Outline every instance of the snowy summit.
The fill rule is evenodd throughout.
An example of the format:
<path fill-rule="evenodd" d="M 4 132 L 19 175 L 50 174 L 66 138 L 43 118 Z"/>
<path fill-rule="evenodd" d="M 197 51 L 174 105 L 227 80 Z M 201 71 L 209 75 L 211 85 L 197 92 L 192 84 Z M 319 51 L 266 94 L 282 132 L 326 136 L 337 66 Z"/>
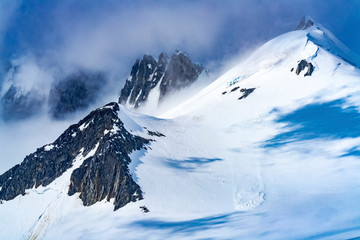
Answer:
<path fill-rule="evenodd" d="M 359 148 L 360 144 L 360 62 L 358 56 L 346 47 L 330 32 L 310 18 L 303 18 L 296 30 L 281 35 L 267 42 L 196 94 L 159 116 L 152 116 L 131 112 L 134 108 L 156 97 L 156 102 L 164 94 L 171 94 L 171 88 L 162 93 L 163 86 L 183 89 L 179 81 L 187 85 L 196 80 L 204 69 L 194 64 L 181 52 L 175 53 L 169 61 L 163 53 L 157 60 L 148 55 L 136 61 L 121 93 L 119 103 L 111 103 L 92 112 L 76 124 L 72 125 L 53 143 L 45 145 L 26 157 L 22 163 L 3 173 L 0 178 L 0 239 L 144 239 L 354 239 L 360 236 L 360 174 Z"/>

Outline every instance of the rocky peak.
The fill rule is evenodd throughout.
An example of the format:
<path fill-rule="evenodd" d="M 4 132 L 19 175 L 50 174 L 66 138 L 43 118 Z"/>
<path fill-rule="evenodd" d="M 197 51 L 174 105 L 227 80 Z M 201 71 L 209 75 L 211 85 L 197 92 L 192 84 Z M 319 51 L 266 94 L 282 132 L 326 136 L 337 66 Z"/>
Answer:
<path fill-rule="evenodd" d="M 304 30 L 315 25 L 315 21 L 311 18 L 307 16 L 303 16 L 300 22 L 296 28 L 294 29 L 297 30 Z"/>
<path fill-rule="evenodd" d="M 164 62 L 165 64 L 167 60 L 163 55 L 161 59 L 162 63 L 161 67 L 159 64 L 152 56 L 148 55 L 144 55 L 141 61 L 138 58 L 133 66 L 129 77 L 126 81 L 124 88 L 121 90 L 121 94 L 119 100 L 120 103 L 124 103 L 128 102 L 135 105 L 137 108 L 141 102 L 146 101 L 148 95 L 150 90 L 155 87 L 165 67 Z"/>
<path fill-rule="evenodd" d="M 160 99 L 170 92 L 174 90 L 178 90 L 183 88 L 189 86 L 196 81 L 199 76 L 204 69 L 201 65 L 199 65 L 192 63 L 188 56 L 181 51 L 177 50 L 172 56 L 167 68 L 166 72 L 160 86 Z"/>
<path fill-rule="evenodd" d="M 26 189 L 36 188 L 40 186 L 47 186 L 60 176 L 66 171 L 72 168 L 74 161 L 80 157 L 83 161 L 79 168 L 72 171 L 69 181 L 70 185 L 67 194 L 72 195 L 78 192 L 82 201 L 85 206 L 91 205 L 106 198 L 108 200 L 114 198 L 115 210 L 123 206 L 131 201 L 135 201 L 142 198 L 142 194 L 140 188 L 134 181 L 129 172 L 128 165 L 131 160 L 129 155 L 132 151 L 141 149 L 149 140 L 133 135 L 127 131 L 118 116 L 119 107 L 117 103 L 111 103 L 101 108 L 95 110 L 78 123 L 71 126 L 54 142 L 37 149 L 37 151 L 27 156 L 22 163 L 15 166 L 0 176 L 0 200 L 10 200 L 21 194 L 25 194 Z"/>
<path fill-rule="evenodd" d="M 166 53 L 161 53 L 158 58 L 158 66 L 166 66 L 168 63 L 168 55 L 167 57 Z"/>
<path fill-rule="evenodd" d="M 68 115 L 79 110 L 89 107 L 91 103 L 95 102 L 101 88 L 103 87 L 107 80 L 103 73 L 97 72 L 83 71 L 79 70 L 79 71 L 74 72 L 62 79 L 53 83 L 50 90 L 48 103 L 50 111 L 51 116 L 56 119 L 64 119 Z"/>
<path fill-rule="evenodd" d="M 171 56 L 170 61 L 165 53 L 160 54 L 157 61 L 152 57 L 145 54 L 142 60 L 137 59 L 133 66 L 130 75 L 127 79 L 119 97 L 119 103 L 128 105 L 136 108 L 147 101 L 151 90 L 153 90 L 159 83 L 160 93 L 160 97 L 156 100 L 158 101 L 173 90 L 177 90 L 189 86 L 196 81 L 201 73 L 204 69 L 202 66 L 192 63 L 188 56 L 178 50 Z"/>

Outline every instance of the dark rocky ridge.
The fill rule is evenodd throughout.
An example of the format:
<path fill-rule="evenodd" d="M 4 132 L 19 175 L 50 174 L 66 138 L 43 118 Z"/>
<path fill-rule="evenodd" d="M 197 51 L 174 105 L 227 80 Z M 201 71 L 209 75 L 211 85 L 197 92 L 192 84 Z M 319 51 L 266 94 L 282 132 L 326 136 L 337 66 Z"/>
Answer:
<path fill-rule="evenodd" d="M 95 102 L 100 90 L 106 82 L 106 78 L 104 74 L 97 72 L 95 73 L 82 71 L 78 71 L 73 73 L 61 80 L 54 83 L 51 88 L 49 95 L 48 103 L 50 111 L 51 116 L 56 119 L 64 119 L 68 115 L 78 110 L 84 109 L 90 106 L 91 103 Z"/>
<path fill-rule="evenodd" d="M 181 89 L 185 87 L 189 86 L 196 81 L 204 69 L 201 65 L 199 65 L 192 63 L 188 56 L 181 52 L 177 51 L 177 52 L 173 54 L 165 72 L 163 79 L 160 85 L 160 100 L 167 94 L 171 91 Z"/>
<path fill-rule="evenodd" d="M 301 20 L 297 27 L 296 26 L 295 30 L 304 30 L 315 25 L 314 19 L 313 21 L 310 17 L 305 17 L 304 15 Z"/>
<path fill-rule="evenodd" d="M 85 159 L 81 166 L 73 171 L 70 180 L 69 195 L 79 192 L 84 205 L 88 206 L 104 199 L 116 198 L 114 200 L 115 210 L 131 201 L 135 201 L 142 198 L 142 194 L 140 188 L 134 181 L 129 173 L 128 166 L 131 160 L 128 155 L 132 151 L 141 149 L 149 140 L 133 135 L 126 130 L 123 125 L 117 114 L 119 107 L 116 103 L 111 103 L 92 112 L 86 117 L 78 123 L 71 126 L 51 145 L 46 145 L 40 148 L 35 152 L 27 156 L 22 163 L 15 166 L 0 176 L 0 200 L 10 200 L 21 194 L 24 195 L 26 189 L 42 186 L 47 186 L 67 170 L 72 167 L 74 159 L 80 154 L 84 157 L 97 146 L 95 154 Z"/>
<path fill-rule="evenodd" d="M 307 68 L 307 72 L 303 75 L 306 76 L 311 76 L 314 70 L 314 67 L 312 63 L 310 62 L 308 62 L 304 59 L 299 62 L 295 73 L 298 75 L 299 75 L 301 71 L 305 69 L 306 66 Z"/>
<path fill-rule="evenodd" d="M 13 84 L 10 87 L 3 96 L 1 100 L 1 106 L 0 104 L 1 111 L 1 115 L 4 121 L 19 120 L 24 119 L 35 115 L 40 112 L 43 108 L 46 97 L 40 94 L 35 91 L 31 91 L 26 93 L 22 93 L 21 89 Z"/>
<path fill-rule="evenodd" d="M 121 91 L 121 94 L 119 100 L 120 103 L 125 103 L 128 101 L 136 107 L 138 107 L 141 103 L 146 101 L 151 89 L 155 88 L 157 84 L 163 76 L 165 72 L 168 61 L 168 57 L 163 53 L 159 55 L 159 59 L 157 62 L 151 55 L 144 55 L 142 60 L 137 59 L 132 68 L 130 75 Z"/>
<path fill-rule="evenodd" d="M 128 103 L 136 108 L 140 106 L 143 103 L 147 101 L 150 91 L 156 87 L 160 81 L 160 100 L 172 91 L 181 89 L 189 86 L 195 82 L 204 69 L 201 65 L 192 63 L 188 56 L 179 51 L 176 51 L 169 60 L 165 53 L 161 53 L 157 62 L 151 55 L 144 55 L 142 60 L 137 60 L 133 66 L 129 77 L 126 81 L 119 98 L 119 103 L 123 104 Z"/>
<path fill-rule="evenodd" d="M 243 88 L 241 89 L 240 90 L 240 91 L 243 95 L 237 99 L 239 100 L 247 98 L 251 93 L 255 91 L 256 88 Z"/>

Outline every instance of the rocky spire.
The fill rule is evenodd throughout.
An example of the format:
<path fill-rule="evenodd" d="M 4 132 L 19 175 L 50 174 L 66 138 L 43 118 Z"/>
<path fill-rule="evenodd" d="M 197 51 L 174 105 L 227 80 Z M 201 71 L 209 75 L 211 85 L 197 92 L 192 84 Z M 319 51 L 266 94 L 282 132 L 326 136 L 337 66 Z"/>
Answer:
<path fill-rule="evenodd" d="M 145 54 L 142 60 L 137 59 L 133 66 L 130 75 L 127 79 L 119 97 L 119 103 L 123 104 L 127 104 L 136 108 L 147 101 L 151 90 L 152 90 L 159 84 L 160 97 L 156 100 L 158 101 L 170 92 L 176 90 L 189 86 L 196 81 L 204 69 L 201 65 L 193 63 L 188 56 L 179 50 L 178 50 L 171 56 L 170 61 L 165 53 L 160 54 L 157 61 L 152 57 Z"/>
<path fill-rule="evenodd" d="M 178 50 L 172 55 L 172 56 L 160 86 L 160 99 L 167 95 L 168 93 L 172 91 L 181 89 L 191 85 L 196 81 L 201 73 L 205 69 L 200 65 L 192 63 L 188 56 L 184 53 Z"/>
<path fill-rule="evenodd" d="M 294 29 L 297 30 L 304 30 L 315 25 L 315 22 L 311 17 L 307 16 L 303 16 L 300 22 L 296 28 Z"/>

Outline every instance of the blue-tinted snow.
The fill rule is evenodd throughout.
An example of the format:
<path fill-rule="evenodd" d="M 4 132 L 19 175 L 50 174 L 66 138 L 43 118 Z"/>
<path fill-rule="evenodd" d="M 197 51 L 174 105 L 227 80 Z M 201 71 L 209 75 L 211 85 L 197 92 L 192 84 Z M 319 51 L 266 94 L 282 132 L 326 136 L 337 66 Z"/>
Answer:
<path fill-rule="evenodd" d="M 344 237 L 347 235 L 352 236 L 360 233 L 358 233 L 360 229 L 360 225 L 352 227 L 351 227 L 330 231 L 322 233 L 317 234 L 312 236 L 306 237 L 307 240 L 311 240 L 328 239 L 341 239 L 354 240 L 358 240 L 360 239 L 360 235 L 359 237 L 354 237 L 348 238 Z"/>
<path fill-rule="evenodd" d="M 131 223 L 131 227 L 138 227 L 147 229 L 168 230 L 171 234 L 178 233 L 188 233 L 207 230 L 225 226 L 224 224 L 229 222 L 232 214 L 224 214 L 224 215 L 205 217 L 207 218 L 202 218 L 185 221 L 178 221 L 170 222 L 172 221 L 152 220 L 142 220 Z"/>
<path fill-rule="evenodd" d="M 308 39 L 312 42 L 333 54 L 339 57 L 352 65 L 353 65 L 359 68 L 360 66 L 360 58 L 357 54 L 352 51 L 342 43 L 332 34 L 330 32 L 323 28 L 320 29 L 311 31 L 307 35 Z"/>
<path fill-rule="evenodd" d="M 350 149 L 349 149 L 347 153 L 342 155 L 341 156 L 341 157 L 354 156 L 360 156 L 360 151 L 359 147 L 354 147 Z"/>
<path fill-rule="evenodd" d="M 277 119 L 277 123 L 285 123 L 287 131 L 279 134 L 266 142 L 265 147 L 272 148 L 278 147 L 289 143 L 320 138 L 340 139 L 343 138 L 353 138 L 360 137 L 360 114 L 355 107 L 350 107 L 344 108 L 342 107 L 346 100 L 336 100 L 330 102 L 310 104 L 288 114 L 282 116 Z M 360 151 L 356 148 L 352 148 L 346 155 L 360 155 Z"/>
<path fill-rule="evenodd" d="M 191 171 L 195 170 L 196 168 L 212 162 L 224 160 L 220 158 L 207 158 L 195 157 L 191 157 L 189 158 L 184 160 L 166 159 L 166 165 L 173 168 L 180 169 L 184 170 Z"/>

